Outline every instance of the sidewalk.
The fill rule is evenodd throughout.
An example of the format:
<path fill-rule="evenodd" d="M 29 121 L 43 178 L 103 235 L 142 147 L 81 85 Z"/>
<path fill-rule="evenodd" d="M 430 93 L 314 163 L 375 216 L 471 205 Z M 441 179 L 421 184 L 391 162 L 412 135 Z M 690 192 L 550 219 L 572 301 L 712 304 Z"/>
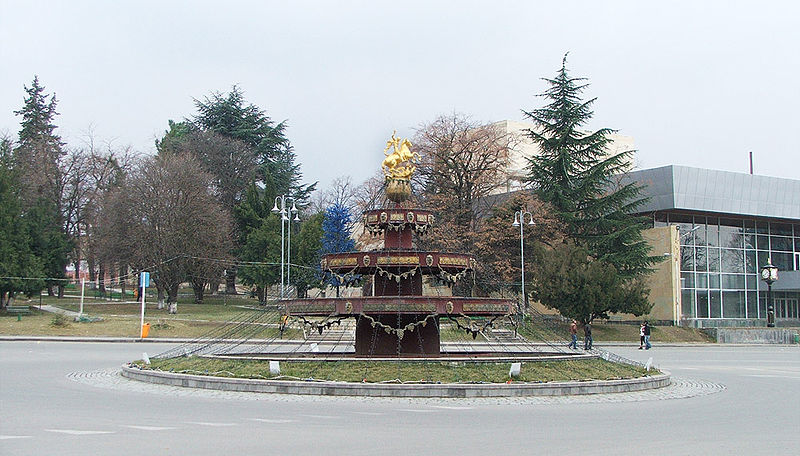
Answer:
<path fill-rule="evenodd" d="M 73 318 L 78 317 L 80 314 L 77 312 L 71 311 L 57 307 L 49 305 L 44 305 L 40 306 L 34 306 L 38 309 L 42 311 L 52 313 L 64 315 L 68 317 Z"/>

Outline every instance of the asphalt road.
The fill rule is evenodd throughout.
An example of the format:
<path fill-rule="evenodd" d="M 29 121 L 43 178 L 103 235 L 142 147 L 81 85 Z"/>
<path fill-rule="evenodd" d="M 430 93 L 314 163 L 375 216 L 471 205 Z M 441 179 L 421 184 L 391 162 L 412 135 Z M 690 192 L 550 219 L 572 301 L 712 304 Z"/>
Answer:
<path fill-rule="evenodd" d="M 212 392 L 145 384 L 121 378 L 114 372 L 126 361 L 166 350 L 167 345 L 120 343 L 0 342 L 0 455 L 226 455 L 370 455 L 374 454 L 497 455 L 532 454 L 630 455 L 800 454 L 800 346 L 734 346 L 656 347 L 649 351 L 617 347 L 618 354 L 643 361 L 652 356 L 656 365 L 671 372 L 682 387 L 644 394 L 603 395 L 595 397 L 461 400 L 331 398 Z"/>

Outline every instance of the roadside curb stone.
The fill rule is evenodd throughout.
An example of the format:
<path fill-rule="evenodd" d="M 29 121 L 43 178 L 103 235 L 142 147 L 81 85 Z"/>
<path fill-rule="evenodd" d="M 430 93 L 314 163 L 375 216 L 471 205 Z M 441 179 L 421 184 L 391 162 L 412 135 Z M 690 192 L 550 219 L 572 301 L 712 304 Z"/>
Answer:
<path fill-rule="evenodd" d="M 447 398 L 395 397 L 333 396 L 277 394 L 199 389 L 142 382 L 123 377 L 120 368 L 108 368 L 100 370 L 73 372 L 66 376 L 70 380 L 94 387 L 174 397 L 190 397 L 231 400 L 279 402 L 320 402 L 331 403 L 368 401 L 372 403 L 410 403 L 422 405 L 434 405 L 446 403 L 465 405 L 536 405 L 559 404 L 640 402 L 700 397 L 725 391 L 726 387 L 721 384 L 701 379 L 671 377 L 671 384 L 662 388 L 624 393 L 605 393 L 582 395 L 560 396 L 493 397 Z"/>
<path fill-rule="evenodd" d="M 492 384 L 386 384 L 335 382 L 286 381 L 219 377 L 176 373 L 150 370 L 124 366 L 121 372 L 123 377 L 145 382 L 192 388 L 245 392 L 305 395 L 382 397 L 426 397 L 449 398 L 510 397 L 582 395 L 606 393 L 621 393 L 661 388 L 669 385 L 671 375 L 667 373 L 632 379 L 579 381 L 569 382 Z"/>

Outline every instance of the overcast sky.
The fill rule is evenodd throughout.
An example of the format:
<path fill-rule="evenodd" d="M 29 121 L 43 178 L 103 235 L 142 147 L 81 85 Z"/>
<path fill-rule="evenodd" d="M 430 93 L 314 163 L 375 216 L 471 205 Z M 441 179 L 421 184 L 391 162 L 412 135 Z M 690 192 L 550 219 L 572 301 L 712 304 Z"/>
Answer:
<path fill-rule="evenodd" d="M 756 174 L 800 179 L 797 133 L 800 122 L 800 3 L 792 1 L 627 1 L 440 1 L 274 1 L 22 1 L 0 0 L 0 131 L 17 135 L 20 118 L 12 113 L 23 105 L 24 89 L 35 76 L 59 101 L 58 131 L 69 146 L 78 146 L 90 129 L 96 139 L 154 154 L 154 140 L 166 130 L 168 119 L 180 120 L 195 113 L 193 100 L 240 85 L 248 101 L 262 108 L 275 121 L 285 121 L 306 181 L 325 187 L 336 177 L 350 175 L 357 183 L 375 173 L 383 157 L 382 150 L 393 129 L 406 138 L 421 124 L 451 112 L 470 114 L 475 121 L 522 120 L 521 110 L 541 107 L 542 77 L 554 76 L 566 51 L 571 75 L 586 77 L 591 82 L 585 97 L 597 97 L 591 128 L 610 127 L 635 138 L 638 165 L 643 168 L 676 164 L 748 173 L 748 151 L 754 151 Z"/>

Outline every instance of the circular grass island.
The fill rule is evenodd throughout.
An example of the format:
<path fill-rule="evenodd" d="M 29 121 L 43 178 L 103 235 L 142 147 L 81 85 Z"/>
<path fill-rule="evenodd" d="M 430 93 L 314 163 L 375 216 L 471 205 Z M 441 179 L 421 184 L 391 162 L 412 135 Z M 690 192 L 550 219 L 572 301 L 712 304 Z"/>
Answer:
<path fill-rule="evenodd" d="M 354 396 L 404 397 L 485 397 L 587 394 L 636 391 L 667 386 L 671 382 L 668 374 L 641 366 L 611 361 L 595 355 L 572 359 L 541 359 L 518 362 L 519 373 L 512 378 L 509 373 L 515 361 L 481 360 L 456 361 L 450 360 L 373 360 L 280 360 L 250 359 L 238 357 L 187 356 L 150 360 L 150 365 L 140 360 L 123 367 L 124 377 L 155 383 L 198 388 L 269 393 Z"/>

